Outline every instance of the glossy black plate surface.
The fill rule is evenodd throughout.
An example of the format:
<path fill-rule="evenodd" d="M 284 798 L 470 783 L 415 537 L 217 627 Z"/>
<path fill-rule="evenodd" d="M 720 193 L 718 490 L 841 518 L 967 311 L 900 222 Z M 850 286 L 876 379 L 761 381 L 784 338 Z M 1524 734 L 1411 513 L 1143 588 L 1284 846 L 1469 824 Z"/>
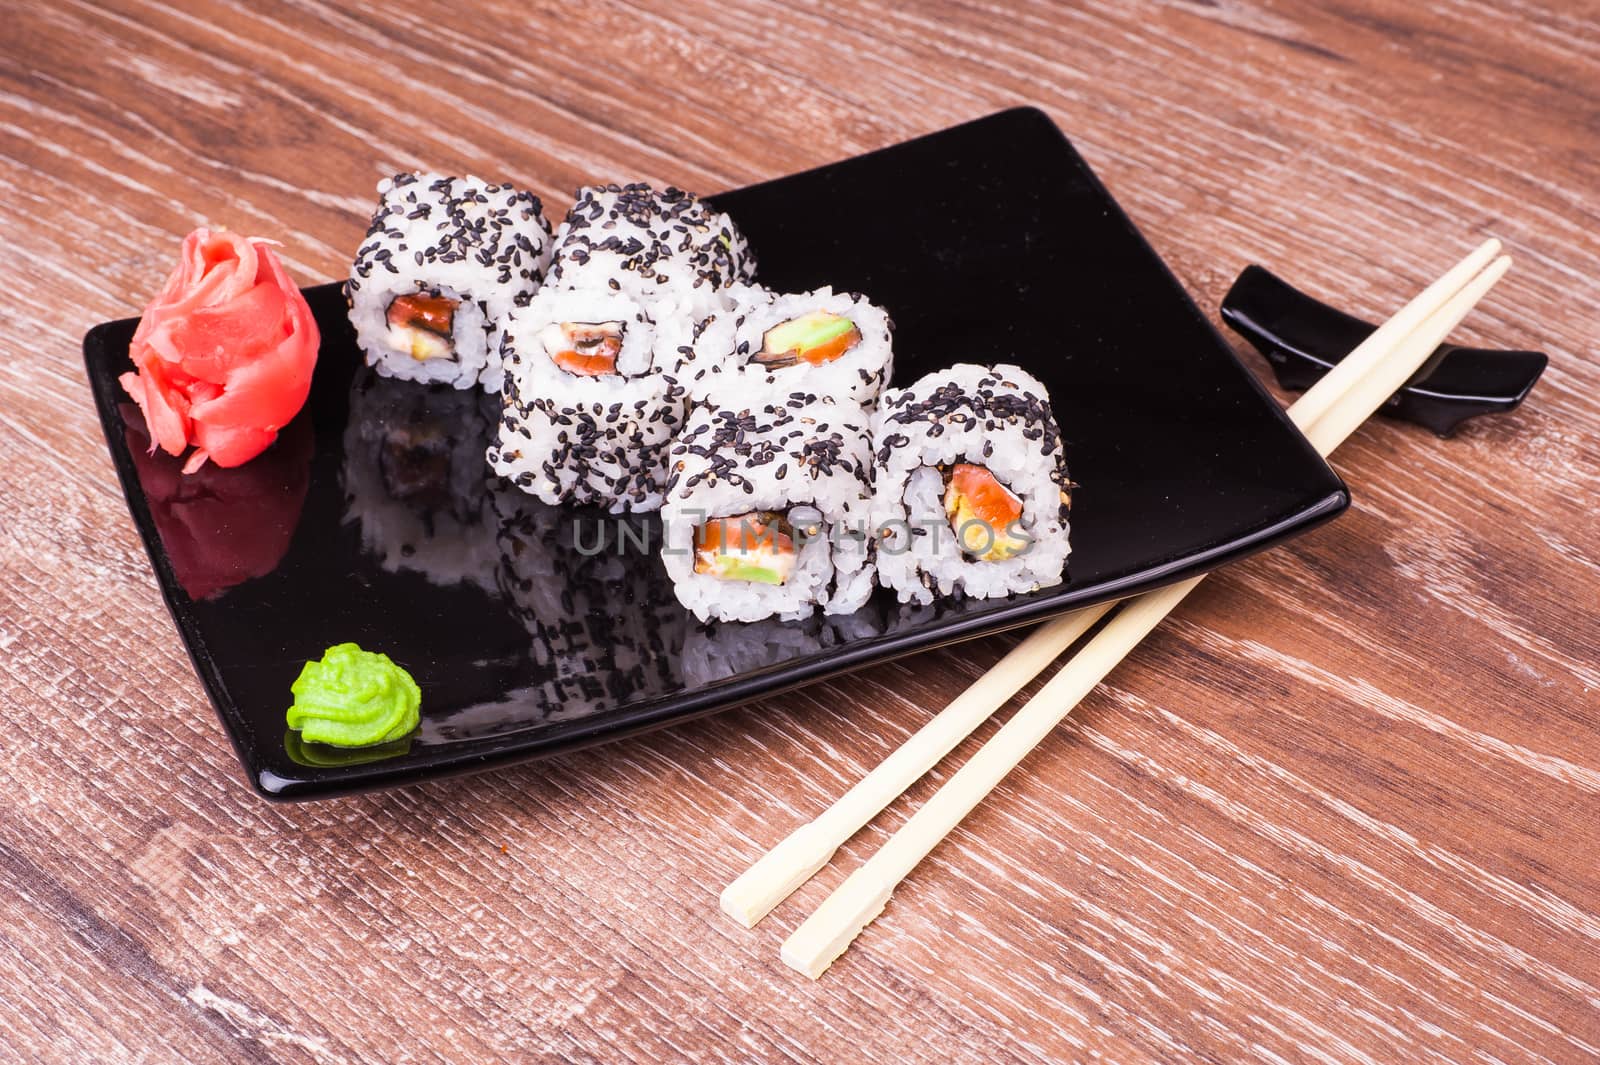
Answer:
<path fill-rule="evenodd" d="M 168 455 L 150 455 L 137 412 L 118 389 L 134 321 L 101 324 L 85 338 L 85 359 L 114 461 L 173 617 L 254 787 L 273 799 L 309 798 L 503 764 L 660 726 L 908 652 L 1005 628 L 1189 576 L 1263 548 L 1337 514 L 1349 503 L 1345 488 L 1242 366 L 1047 116 L 1021 108 L 824 168 L 715 197 L 751 238 L 767 285 L 800 290 L 826 283 L 867 293 L 895 318 L 897 383 L 957 361 L 1017 361 L 1047 383 L 1062 425 L 1075 490 L 1068 581 L 1053 589 L 1009 599 L 901 609 L 885 592 L 855 616 L 809 623 L 700 626 L 675 603 L 658 561 L 609 524 L 607 548 L 590 555 L 600 518 L 541 506 L 486 482 L 478 459 L 494 412 L 475 395 L 378 380 L 362 369 L 337 284 L 307 290 L 324 338 L 310 403 L 270 450 L 244 467 L 181 477 Z M 283 726 L 290 685 L 305 660 L 344 640 L 386 652 L 412 672 L 424 692 L 423 727 L 405 743 L 352 753 L 302 743 Z M 455 450 L 394 452 L 383 444 L 387 424 L 450 427 Z M 623 533 L 649 536 L 654 518 L 633 520 Z"/>

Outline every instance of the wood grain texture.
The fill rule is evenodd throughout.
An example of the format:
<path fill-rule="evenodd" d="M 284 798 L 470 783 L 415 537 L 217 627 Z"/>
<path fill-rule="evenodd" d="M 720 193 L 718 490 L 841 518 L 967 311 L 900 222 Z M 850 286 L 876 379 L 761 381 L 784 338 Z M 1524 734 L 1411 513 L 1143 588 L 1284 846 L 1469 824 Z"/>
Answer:
<path fill-rule="evenodd" d="M 630 3 L 176 3 L 7 0 L 0 4 L 0 228 L 10 325 L 0 339 L 0 918 L 0 1060 L 33 1062 L 841 1061 L 1588 1062 L 1600 1057 L 1600 363 L 1593 341 L 1600 310 L 1600 7 L 1477 0 L 1052 4 L 1041 0 Z M 1253 260 L 1352 310 L 1379 319 L 1486 234 L 1503 237 L 1519 264 L 1462 334 L 1474 343 L 1547 349 L 1553 365 L 1528 405 L 1443 441 L 1394 423 L 1369 426 L 1337 458 L 1358 502 L 1337 523 L 1214 577 L 922 867 L 842 962 L 814 985 L 780 966 L 778 942 L 941 780 L 937 771 L 753 934 L 720 916 L 715 892 L 749 861 L 878 760 L 1009 646 L 1002 637 L 891 664 L 682 728 L 510 772 L 313 805 L 275 808 L 247 791 L 160 601 L 104 451 L 77 350 L 88 325 L 136 312 L 167 270 L 180 235 L 203 221 L 281 238 L 291 269 L 308 281 L 342 276 L 381 174 L 415 166 L 507 177 L 559 204 L 587 180 L 641 177 L 711 192 L 808 167 L 1022 102 L 1040 104 L 1063 126 L 1205 308 Z"/>

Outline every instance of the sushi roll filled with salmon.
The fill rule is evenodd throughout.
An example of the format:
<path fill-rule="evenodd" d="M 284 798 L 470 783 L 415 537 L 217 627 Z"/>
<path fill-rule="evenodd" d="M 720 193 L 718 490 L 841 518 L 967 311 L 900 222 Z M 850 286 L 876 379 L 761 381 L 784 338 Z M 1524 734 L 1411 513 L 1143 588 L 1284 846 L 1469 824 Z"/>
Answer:
<path fill-rule="evenodd" d="M 869 406 L 876 402 L 892 371 L 891 321 L 887 313 L 859 294 L 832 291 L 828 286 L 808 293 L 783 294 L 750 285 L 729 289 L 730 310 L 708 316 L 701 322 L 681 375 L 693 401 L 714 400 L 720 392 L 743 402 L 758 396 L 779 398 L 799 390 Z"/>
<path fill-rule="evenodd" d="M 1059 430 L 1045 389 L 1037 379 L 1013 365 L 982 366 L 963 364 L 924 377 L 907 388 L 886 390 L 872 421 L 876 468 L 872 512 L 879 580 L 903 601 L 925 604 L 947 597 L 993 598 L 1060 583 L 1068 554 L 1069 484 Z"/>
<path fill-rule="evenodd" d="M 871 478 L 871 455 L 866 418 L 857 406 L 798 392 L 784 400 L 746 408 L 697 405 L 671 451 L 663 524 L 662 557 L 679 601 L 702 620 L 753 621 L 775 616 L 788 620 L 804 617 L 820 606 L 829 614 L 854 612 L 868 600 L 874 584 L 868 524 Z"/>
<path fill-rule="evenodd" d="M 752 281 L 756 262 L 744 238 L 730 218 L 689 193 L 671 186 L 658 192 L 645 183 L 588 186 L 578 190 L 576 200 L 556 234 L 549 282 L 559 287 L 585 289 L 604 288 L 629 293 L 648 304 L 663 301 L 678 304 L 697 319 L 725 305 L 727 291 L 734 285 Z"/>
<path fill-rule="evenodd" d="M 401 173 L 379 184 L 380 200 L 366 236 L 357 253 L 346 288 L 352 322 L 367 363 L 385 375 L 412 381 L 501 390 L 498 326 L 512 309 L 529 301 L 542 282 L 550 259 L 551 234 L 537 195 L 473 178 Z"/>
<path fill-rule="evenodd" d="M 666 480 L 666 453 L 687 412 L 686 395 L 674 373 L 692 334 L 692 322 L 671 303 L 646 304 L 634 294 L 609 288 L 573 289 L 548 285 L 526 306 L 511 313 L 503 325 L 501 356 L 506 377 L 497 439 L 486 452 L 492 468 L 524 491 L 549 504 L 574 503 L 601 506 L 613 512 L 657 510 Z"/>

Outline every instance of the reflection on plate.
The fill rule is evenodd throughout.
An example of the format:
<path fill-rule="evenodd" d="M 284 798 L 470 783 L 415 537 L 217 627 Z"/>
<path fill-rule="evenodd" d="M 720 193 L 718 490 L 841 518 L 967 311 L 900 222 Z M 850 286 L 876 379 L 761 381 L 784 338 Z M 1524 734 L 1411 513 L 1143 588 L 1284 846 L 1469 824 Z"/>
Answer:
<path fill-rule="evenodd" d="M 660 521 L 655 515 L 622 515 L 545 505 L 504 483 L 494 495 L 499 516 L 500 590 L 531 637 L 530 657 L 550 674 L 540 687 L 547 706 L 568 720 L 681 688 L 680 661 L 689 618 L 677 602 L 653 548 L 661 542 Z"/>
<path fill-rule="evenodd" d="M 342 747 L 304 740 L 298 731 L 285 731 L 284 742 L 286 753 L 296 764 L 310 768 L 333 768 L 367 764 L 405 755 L 410 751 L 413 740 L 412 735 L 388 742 L 364 747 Z"/>
<path fill-rule="evenodd" d="M 133 402 L 119 403 L 127 448 L 145 492 L 152 519 L 169 556 L 177 582 L 190 599 L 214 599 L 241 582 L 270 573 L 283 558 L 298 523 L 308 486 L 310 463 L 314 442 L 309 424 L 300 419 L 291 424 L 263 454 L 243 466 L 225 469 L 209 462 L 190 475 L 181 474 L 183 459 L 154 449 L 143 415 Z"/>
<path fill-rule="evenodd" d="M 625 736 L 909 652 L 1021 624 L 1186 577 L 1261 549 L 1337 514 L 1349 501 L 1342 485 L 1238 361 L 1049 119 L 1024 108 L 826 167 L 713 198 L 751 239 L 768 285 L 798 292 L 826 283 L 867 293 L 894 317 L 897 383 L 957 362 L 1015 362 L 1044 381 L 1056 408 L 1074 481 L 1072 562 L 1066 583 L 1027 595 L 906 610 L 882 593 L 858 614 L 803 623 L 700 626 L 678 606 L 651 545 L 660 539 L 653 518 L 627 519 L 546 508 L 488 479 L 481 448 L 493 415 L 472 395 L 382 381 L 363 369 L 337 284 L 306 290 L 324 340 L 308 406 L 255 467 L 197 504 L 144 450 L 120 408 L 116 376 L 126 368 L 133 320 L 100 325 L 85 340 L 86 362 L 114 463 L 178 628 L 254 786 L 273 798 L 305 798 L 475 770 Z M 288 687 L 305 661 L 345 641 L 389 654 L 423 689 L 422 724 L 407 750 L 333 765 L 284 745 Z"/>
<path fill-rule="evenodd" d="M 488 506 L 490 475 L 483 458 L 498 417 L 498 398 L 476 390 L 423 386 L 361 370 L 352 383 L 342 476 L 346 499 L 346 521 L 359 526 L 362 546 L 387 571 L 410 570 L 442 586 L 466 581 L 491 590 L 499 560 L 495 524 Z"/>

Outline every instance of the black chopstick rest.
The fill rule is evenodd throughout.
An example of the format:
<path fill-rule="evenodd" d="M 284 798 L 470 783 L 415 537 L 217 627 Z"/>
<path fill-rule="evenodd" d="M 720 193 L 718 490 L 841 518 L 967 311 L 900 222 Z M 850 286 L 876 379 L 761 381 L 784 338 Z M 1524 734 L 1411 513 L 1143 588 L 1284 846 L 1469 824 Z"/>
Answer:
<path fill-rule="evenodd" d="M 1308 388 L 1375 330 L 1374 326 L 1304 294 L 1259 265 L 1250 265 L 1240 274 L 1221 303 L 1221 319 L 1246 339 L 1269 361 L 1282 388 L 1298 391 Z M 1525 399 L 1549 362 L 1542 352 L 1480 349 L 1442 344 L 1412 380 L 1384 405 L 1380 413 L 1426 427 L 1441 437 L 1450 436 L 1467 418 L 1512 410 Z"/>

